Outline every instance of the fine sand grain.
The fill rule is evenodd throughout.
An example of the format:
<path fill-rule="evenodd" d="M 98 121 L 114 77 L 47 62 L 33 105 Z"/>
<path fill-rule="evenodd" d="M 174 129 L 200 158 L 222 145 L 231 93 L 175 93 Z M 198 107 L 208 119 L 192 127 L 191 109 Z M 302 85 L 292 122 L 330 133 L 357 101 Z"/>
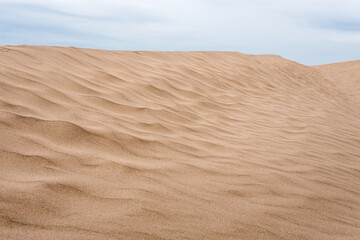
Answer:
<path fill-rule="evenodd" d="M 360 240 L 360 61 L 310 67 L 275 56 L 255 56 L 232 52 L 132 52 L 32 46 L 1 46 L 0 54 L 0 239 L 38 240 L 173 239 L 216 240 L 221 239 Z"/>

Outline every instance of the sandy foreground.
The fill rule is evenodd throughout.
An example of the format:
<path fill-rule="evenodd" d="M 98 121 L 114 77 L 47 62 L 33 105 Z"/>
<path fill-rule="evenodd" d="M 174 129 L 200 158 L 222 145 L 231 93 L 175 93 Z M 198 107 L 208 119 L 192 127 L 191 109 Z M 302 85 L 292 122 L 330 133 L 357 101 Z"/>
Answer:
<path fill-rule="evenodd" d="M 32 46 L 1 46 L 0 51 L 0 239 L 74 239 L 78 240 L 101 239 L 273 239 L 308 240 L 360 239 L 360 61 L 309 67 L 275 56 L 255 56 L 232 52 L 132 52 Z"/>

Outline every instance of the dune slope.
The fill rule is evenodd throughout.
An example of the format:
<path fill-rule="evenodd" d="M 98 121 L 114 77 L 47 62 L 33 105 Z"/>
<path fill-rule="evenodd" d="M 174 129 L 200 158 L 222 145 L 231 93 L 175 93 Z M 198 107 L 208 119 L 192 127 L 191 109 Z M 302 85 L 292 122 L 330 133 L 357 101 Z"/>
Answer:
<path fill-rule="evenodd" d="M 275 56 L 255 56 L 232 52 L 132 52 L 32 46 L 2 46 L 0 53 L 0 239 L 267 239 L 356 239 L 360 238 L 360 120 L 359 89 L 345 87 L 358 82 L 359 65 L 348 67 L 342 72 L 342 65 L 309 67 Z"/>
<path fill-rule="evenodd" d="M 337 85 L 340 91 L 351 98 L 350 99 L 360 105 L 360 60 L 356 60 L 358 61 L 353 61 L 340 63 L 328 64 L 329 65 L 314 66 L 317 68 L 323 70 L 324 75 L 331 80 Z"/>

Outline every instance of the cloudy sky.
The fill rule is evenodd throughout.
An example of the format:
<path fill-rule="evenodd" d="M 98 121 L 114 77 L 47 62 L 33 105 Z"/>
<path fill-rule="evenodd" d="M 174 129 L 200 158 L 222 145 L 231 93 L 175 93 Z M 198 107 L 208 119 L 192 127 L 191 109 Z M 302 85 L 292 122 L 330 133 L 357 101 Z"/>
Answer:
<path fill-rule="evenodd" d="M 21 44 L 38 45 L 50 45 L 123 50 L 154 50 L 171 51 L 194 50 L 236 51 L 251 54 L 276 54 L 309 65 L 360 59 L 360 0 L 214 0 L 28 0 L 0 0 L 0 45 L 17 45 Z"/>

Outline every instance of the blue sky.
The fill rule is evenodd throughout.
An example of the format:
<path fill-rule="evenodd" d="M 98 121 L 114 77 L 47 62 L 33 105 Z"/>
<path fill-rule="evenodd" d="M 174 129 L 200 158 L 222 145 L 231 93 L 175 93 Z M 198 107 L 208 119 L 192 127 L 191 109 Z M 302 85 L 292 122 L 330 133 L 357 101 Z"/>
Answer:
<path fill-rule="evenodd" d="M 0 0 L 0 45 L 49 45 L 122 50 L 190 51 L 194 50 L 237 51 L 249 54 L 276 54 L 307 65 L 322 64 L 360 59 L 360 0 L 344 0 L 340 1 L 326 0 L 170 0 L 36 0 L 29 1 L 19 0 Z"/>

